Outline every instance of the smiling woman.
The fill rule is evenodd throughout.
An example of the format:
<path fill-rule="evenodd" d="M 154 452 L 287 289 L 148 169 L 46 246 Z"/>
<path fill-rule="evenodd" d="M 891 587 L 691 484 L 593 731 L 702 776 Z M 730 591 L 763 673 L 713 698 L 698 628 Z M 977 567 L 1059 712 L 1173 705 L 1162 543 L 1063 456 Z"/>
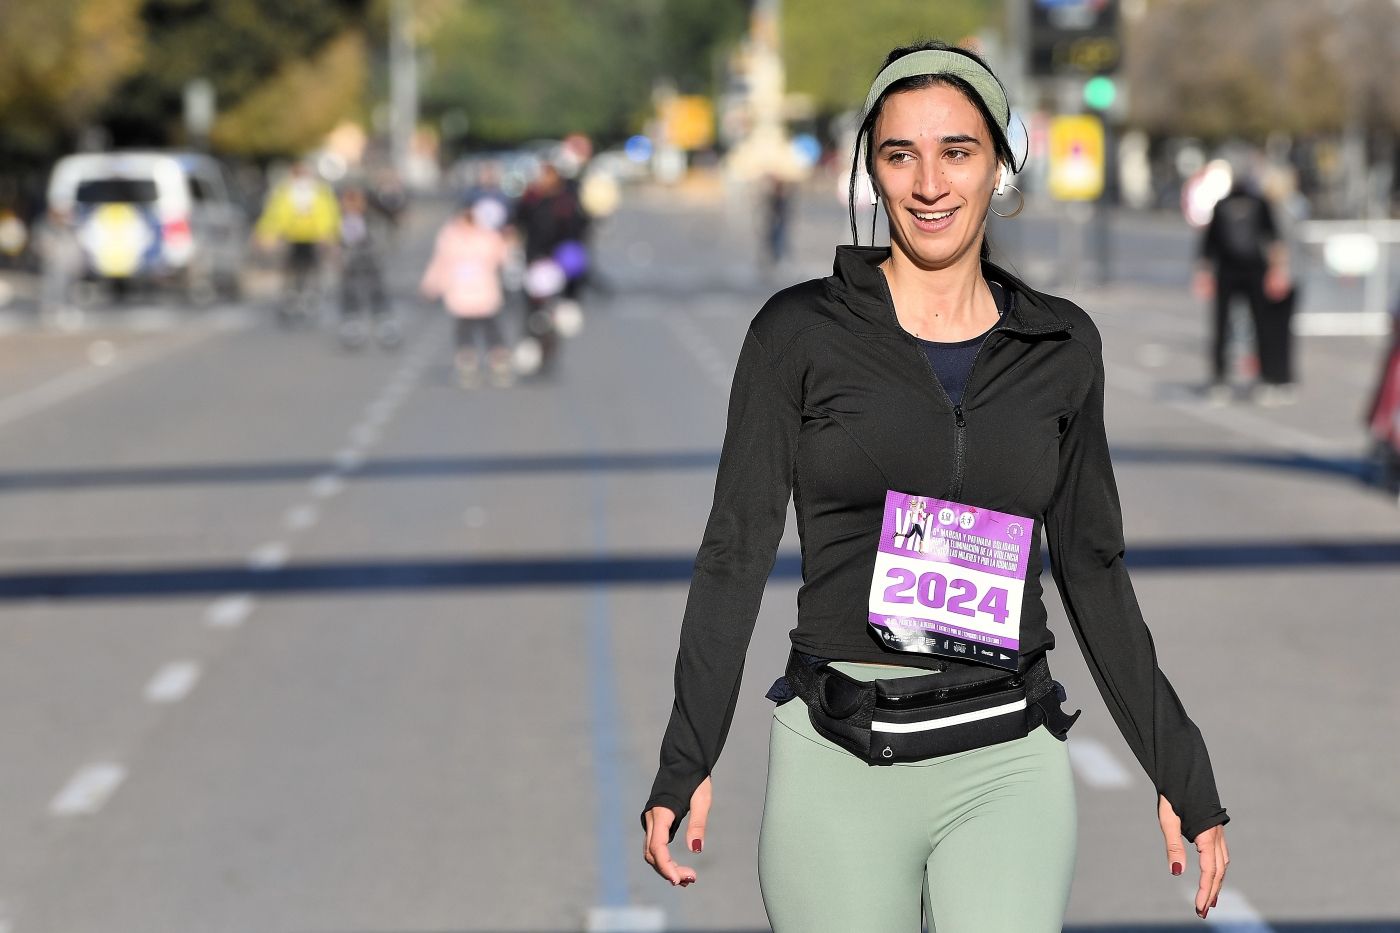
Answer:
<path fill-rule="evenodd" d="M 1006 139 L 1010 110 L 1001 84 L 976 54 L 935 42 L 892 51 L 869 91 L 856 152 L 888 217 L 890 248 L 837 247 L 834 275 L 780 291 L 752 320 L 735 373 L 714 501 L 694 570 L 676 664 L 675 701 L 645 813 L 646 860 L 673 885 L 688 886 L 698 874 L 672 860 L 667 845 L 688 812 L 687 848 L 700 853 L 713 794 L 711 775 L 736 707 L 745 654 L 792 498 L 802 534 L 802 585 L 787 670 L 767 695 L 779 704 L 774 714 L 758 867 L 764 902 L 776 933 L 863 930 L 954 933 L 1050 933 L 1061 929 L 1075 860 L 1076 804 L 1064 739 L 1075 717 L 1063 712 L 1064 690 L 1050 678 L 1047 655 L 1055 643 L 1042 597 L 1042 535 L 1067 615 L 1106 705 L 1160 795 L 1157 814 L 1173 875 L 1185 868 L 1183 836 L 1201 853 L 1195 908 L 1202 918 L 1216 902 L 1227 864 L 1221 807 L 1203 739 L 1162 672 L 1123 563 L 1123 528 L 1103 420 L 1104 372 L 1100 339 L 1092 320 L 1072 302 L 1036 291 L 986 259 L 985 216 L 1017 164 Z"/>

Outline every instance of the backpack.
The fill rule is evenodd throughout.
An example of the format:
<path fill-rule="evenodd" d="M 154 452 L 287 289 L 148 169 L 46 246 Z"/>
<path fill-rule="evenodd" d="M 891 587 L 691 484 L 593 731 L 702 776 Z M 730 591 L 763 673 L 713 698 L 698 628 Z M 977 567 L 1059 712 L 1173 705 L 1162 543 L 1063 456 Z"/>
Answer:
<path fill-rule="evenodd" d="M 1266 234 L 1267 219 L 1263 216 L 1266 206 L 1260 199 L 1247 195 L 1231 195 L 1223 199 L 1216 205 L 1213 223 L 1216 229 L 1217 260 L 1232 265 L 1261 265 L 1265 263 L 1269 239 Z"/>

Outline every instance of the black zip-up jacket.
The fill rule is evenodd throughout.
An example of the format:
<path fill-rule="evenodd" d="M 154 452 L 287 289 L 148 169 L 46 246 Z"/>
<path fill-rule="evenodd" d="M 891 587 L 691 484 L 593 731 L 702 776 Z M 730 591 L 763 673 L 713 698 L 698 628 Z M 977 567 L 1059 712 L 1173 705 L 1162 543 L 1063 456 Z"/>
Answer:
<path fill-rule="evenodd" d="M 661 749 L 660 766 L 646 809 L 663 805 L 676 813 L 675 830 L 688 810 L 691 794 L 714 768 L 735 710 L 746 651 L 793 497 L 801 542 L 803 577 L 792 643 L 802 653 L 830 659 L 896 664 L 944 671 L 952 684 L 1005 676 L 999 669 L 885 649 L 868 625 L 868 600 L 887 490 L 924 495 L 1035 518 L 1035 542 L 1044 530 L 1056 584 L 1091 673 L 1121 732 L 1157 790 L 1175 807 L 1187 839 L 1229 819 L 1220 805 L 1205 744 L 1160 668 L 1125 567 L 1121 514 L 1104 427 L 1104 374 L 1099 333 L 1089 317 L 1070 301 L 1038 293 L 996 266 L 984 263 L 983 274 L 1010 290 L 1010 306 L 977 355 L 960 407 L 951 405 L 915 339 L 899 325 L 880 264 L 888 249 L 839 247 L 833 276 L 788 288 L 771 298 L 751 323 L 737 363 L 712 508 L 699 552 L 682 625 L 675 675 L 675 701 Z M 1022 672 L 1054 646 L 1042 597 L 1040 548 L 1031 547 L 1020 623 Z"/>

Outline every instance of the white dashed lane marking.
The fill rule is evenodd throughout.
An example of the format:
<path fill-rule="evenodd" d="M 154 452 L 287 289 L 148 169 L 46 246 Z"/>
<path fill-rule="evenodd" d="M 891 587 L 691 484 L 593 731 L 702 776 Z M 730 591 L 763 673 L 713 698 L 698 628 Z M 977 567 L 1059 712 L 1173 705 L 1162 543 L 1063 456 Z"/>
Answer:
<path fill-rule="evenodd" d="M 267 571 L 280 569 L 287 563 L 289 555 L 288 546 L 282 542 L 269 542 L 257 548 L 249 555 L 247 563 L 252 570 Z"/>
<path fill-rule="evenodd" d="M 365 456 L 363 452 L 353 447 L 348 447 L 337 452 L 334 458 L 334 462 L 337 469 L 344 472 L 351 472 L 358 469 L 364 462 Z"/>
<path fill-rule="evenodd" d="M 50 812 L 56 816 L 90 815 L 97 812 L 126 777 L 125 768 L 113 763 L 98 763 L 84 767 L 75 774 L 50 804 Z"/>
<path fill-rule="evenodd" d="M 254 607 L 254 599 L 248 594 L 236 594 L 221 598 L 210 605 L 205 614 L 205 623 L 214 628 L 229 628 L 238 626 L 250 615 Z"/>
<path fill-rule="evenodd" d="M 310 490 L 313 496 L 323 499 L 332 497 L 344 490 L 344 480 L 332 473 L 328 473 L 315 477 L 310 486 Z"/>
<path fill-rule="evenodd" d="M 1092 787 L 1104 789 L 1129 787 L 1131 782 L 1130 774 L 1103 744 L 1092 738 L 1071 735 L 1068 741 L 1068 751 L 1073 769 L 1083 782 Z"/>
<path fill-rule="evenodd" d="M 174 329 L 180 322 L 180 316 L 171 310 L 158 308 L 149 308 L 132 312 L 129 319 L 131 328 L 137 332 L 152 333 Z"/>
<path fill-rule="evenodd" d="M 1217 900 L 1217 906 L 1211 909 L 1205 921 L 1207 925 L 1221 927 L 1232 933 L 1274 933 L 1274 930 L 1242 894 L 1228 886 L 1229 882 L 1227 876 L 1226 887 L 1222 888 Z M 1194 904 L 1196 889 L 1191 887 L 1186 893 L 1187 899 Z"/>
<path fill-rule="evenodd" d="M 191 661 L 175 661 L 167 664 L 159 670 L 145 688 L 144 695 L 147 701 L 153 703 L 175 703 L 188 695 L 198 681 L 201 672 L 198 664 Z"/>
<path fill-rule="evenodd" d="M 99 367 L 110 365 L 116 360 L 118 353 L 115 344 L 108 340 L 103 339 L 92 342 L 87 349 L 87 358 L 92 365 Z"/>
<path fill-rule="evenodd" d="M 0 399 L 0 427 L 49 408 L 102 385 L 111 380 L 177 352 L 191 347 L 213 335 L 214 331 L 206 329 L 186 335 L 161 345 L 128 352 L 119 360 L 108 360 L 106 365 L 87 365 L 74 369 L 29 389 Z"/>
<path fill-rule="evenodd" d="M 283 524 L 290 531 L 300 531 L 312 527 L 319 520 L 319 513 L 315 505 L 303 504 L 288 509 L 284 516 Z"/>
<path fill-rule="evenodd" d="M 677 314 L 666 318 L 673 332 L 681 344 L 691 355 L 705 372 L 713 384 L 722 390 L 728 391 L 732 376 L 733 361 L 727 359 L 691 320 L 687 315 Z"/>
<path fill-rule="evenodd" d="M 1147 343 L 1140 346 L 1137 351 L 1137 359 L 1139 364 L 1151 369 L 1160 368 L 1170 363 L 1171 356 L 1169 348 L 1162 344 L 1156 343 Z"/>
<path fill-rule="evenodd" d="M 597 907 L 590 909 L 587 917 L 585 929 L 588 933 L 664 933 L 666 925 L 664 912 L 660 908 L 631 906 L 624 907 Z"/>
<path fill-rule="evenodd" d="M 394 412 L 396 404 L 384 396 L 367 407 L 365 418 L 366 423 L 378 427 L 388 420 Z"/>
<path fill-rule="evenodd" d="M 1242 437 L 1291 453 L 1322 455 L 1356 451 L 1357 443 L 1351 440 L 1337 441 L 1279 423 L 1259 414 L 1240 409 L 1218 409 L 1209 407 L 1191 394 L 1182 392 L 1162 393 L 1157 380 L 1147 373 L 1135 368 L 1118 364 L 1105 364 L 1106 373 L 1116 387 L 1159 402 L 1198 420 L 1208 422 Z"/>

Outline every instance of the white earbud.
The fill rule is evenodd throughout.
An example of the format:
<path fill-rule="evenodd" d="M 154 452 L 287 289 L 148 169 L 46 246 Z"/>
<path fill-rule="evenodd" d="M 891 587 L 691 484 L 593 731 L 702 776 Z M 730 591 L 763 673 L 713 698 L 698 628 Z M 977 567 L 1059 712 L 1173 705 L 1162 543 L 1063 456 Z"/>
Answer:
<path fill-rule="evenodd" d="M 1008 167 L 1004 164 L 1000 164 L 997 181 L 994 191 L 994 195 L 1003 195 L 1007 184 Z"/>

